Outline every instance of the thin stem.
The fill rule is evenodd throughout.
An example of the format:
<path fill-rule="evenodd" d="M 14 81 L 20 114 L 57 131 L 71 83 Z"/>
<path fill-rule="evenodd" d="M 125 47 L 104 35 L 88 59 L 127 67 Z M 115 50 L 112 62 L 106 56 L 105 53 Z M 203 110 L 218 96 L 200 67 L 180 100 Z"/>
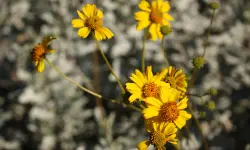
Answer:
<path fill-rule="evenodd" d="M 99 83 L 100 85 L 99 74 L 99 62 L 98 51 L 96 51 L 93 53 L 94 65 L 93 71 L 94 77 L 93 83 L 94 85 L 95 90 L 98 94 L 100 91 L 100 87 Z M 102 124 L 101 124 L 103 128 L 105 133 L 107 132 L 107 121 L 105 117 L 105 113 L 102 102 L 99 98 L 96 97 L 96 103 L 97 107 L 100 111 L 101 112 Z"/>
<path fill-rule="evenodd" d="M 213 9 L 212 18 L 211 16 L 210 24 L 208 28 L 208 30 L 205 38 L 204 45 L 204 51 L 202 57 L 204 57 L 207 49 L 208 43 L 209 38 L 211 33 L 212 25 L 214 21 L 215 15 L 215 9 Z"/>
<path fill-rule="evenodd" d="M 191 89 L 194 85 L 198 71 L 195 67 L 192 74 L 192 77 L 189 83 L 189 89 Z"/>
<path fill-rule="evenodd" d="M 191 114 L 193 119 L 194 119 L 197 126 L 199 130 L 200 134 L 202 138 L 202 142 L 204 146 L 204 150 L 208 150 L 208 145 L 206 141 L 206 139 L 204 135 L 198 119 L 195 117 L 194 112 L 189 102 L 188 107 L 188 109 Z M 197 69 L 194 69 L 192 75 L 192 77 L 189 83 L 190 87 L 189 85 L 189 90 L 193 87 L 195 82 L 198 71 Z"/>
<path fill-rule="evenodd" d="M 119 86 L 122 91 L 122 94 L 126 93 L 125 92 L 125 90 L 121 83 L 119 79 L 113 70 L 112 67 L 106 57 L 101 48 L 99 41 L 95 39 L 95 37 L 93 36 L 95 40 L 96 42 L 96 44 L 105 62 L 109 68 L 109 70 L 110 70 L 112 74 L 115 78 Z"/>
<path fill-rule="evenodd" d="M 190 96 L 197 97 L 202 97 L 210 95 L 209 93 L 206 93 L 202 95 L 194 94 L 190 93 L 185 94 Z"/>
<path fill-rule="evenodd" d="M 111 102 L 117 104 L 125 106 L 123 107 L 128 107 L 138 111 L 140 112 L 142 111 L 138 108 L 132 105 L 128 105 L 122 102 L 120 102 L 116 100 L 111 99 L 103 97 L 103 96 L 90 90 L 89 90 L 86 88 L 82 86 L 67 76 L 63 73 L 51 62 L 46 58 L 44 58 L 47 63 L 58 73 L 65 79 L 69 81 L 76 86 L 86 92 L 98 98 L 110 101 Z"/>
<path fill-rule="evenodd" d="M 142 43 L 142 60 L 141 58 L 142 63 L 141 61 L 142 67 L 142 71 L 144 75 L 145 73 L 145 53 L 146 41 L 148 33 L 148 29 L 145 29 L 144 34 L 143 40 Z"/>
<path fill-rule="evenodd" d="M 167 68 L 169 65 L 169 63 L 164 49 L 164 36 L 165 38 L 164 34 L 161 41 L 161 47 L 162 51 L 165 61 Z"/>
<path fill-rule="evenodd" d="M 196 124 L 201 135 L 203 146 L 204 144 L 204 150 L 208 150 L 208 145 L 205 137 L 203 133 L 203 131 L 200 125 L 199 120 L 195 117 L 194 112 L 190 105 L 188 105 L 188 109 L 192 116 L 192 117 L 194 120 Z"/>

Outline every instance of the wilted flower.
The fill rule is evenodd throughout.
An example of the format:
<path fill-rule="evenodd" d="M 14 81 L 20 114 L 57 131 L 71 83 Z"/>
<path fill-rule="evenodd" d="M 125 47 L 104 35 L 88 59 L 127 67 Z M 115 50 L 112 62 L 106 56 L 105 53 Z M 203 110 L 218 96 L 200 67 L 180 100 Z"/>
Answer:
<path fill-rule="evenodd" d="M 171 66 L 167 68 L 167 73 L 164 79 L 164 81 L 170 84 L 171 88 L 174 88 L 177 89 L 180 93 L 182 97 L 186 92 L 187 87 L 186 76 L 183 72 L 183 71 Z"/>
<path fill-rule="evenodd" d="M 43 60 L 45 57 L 47 53 L 52 53 L 56 51 L 57 50 L 52 49 L 48 49 L 48 44 L 53 40 L 57 38 L 50 36 L 52 37 L 44 37 L 44 38 L 41 43 L 39 43 L 36 45 L 34 47 L 31 53 L 31 57 L 34 62 L 36 66 L 36 70 L 39 72 L 42 72 L 44 69 L 44 60 Z"/>

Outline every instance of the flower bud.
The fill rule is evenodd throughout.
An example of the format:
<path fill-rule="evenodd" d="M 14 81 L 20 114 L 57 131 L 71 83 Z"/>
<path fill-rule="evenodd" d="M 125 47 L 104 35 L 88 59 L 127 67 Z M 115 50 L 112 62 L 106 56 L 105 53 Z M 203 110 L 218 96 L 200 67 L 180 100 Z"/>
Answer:
<path fill-rule="evenodd" d="M 193 60 L 193 64 L 194 68 L 199 70 L 203 67 L 205 62 L 204 58 L 200 56 L 196 56 Z"/>
<path fill-rule="evenodd" d="M 215 10 L 219 8 L 219 3 L 215 1 L 214 1 L 210 3 L 209 6 L 211 9 Z"/>
<path fill-rule="evenodd" d="M 172 32 L 172 28 L 169 26 L 162 26 L 160 31 L 162 31 L 160 32 L 164 35 L 167 35 L 171 33 Z"/>
<path fill-rule="evenodd" d="M 215 102 L 211 100 L 211 101 L 208 102 L 207 107 L 209 110 L 213 111 L 216 107 L 216 106 Z"/>
<path fill-rule="evenodd" d="M 202 111 L 200 112 L 199 113 L 200 117 L 202 118 L 206 117 L 206 112 Z"/>
<path fill-rule="evenodd" d="M 213 96 L 216 96 L 217 94 L 217 90 L 214 88 L 210 88 L 209 90 L 209 94 Z"/>

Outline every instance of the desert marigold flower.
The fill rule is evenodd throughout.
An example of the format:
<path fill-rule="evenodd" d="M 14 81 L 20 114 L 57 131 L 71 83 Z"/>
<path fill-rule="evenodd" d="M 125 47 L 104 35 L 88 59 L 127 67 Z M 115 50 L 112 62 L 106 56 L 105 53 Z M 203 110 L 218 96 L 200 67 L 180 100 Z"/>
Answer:
<path fill-rule="evenodd" d="M 167 68 L 167 73 L 164 79 L 163 80 L 168 83 L 170 84 L 171 88 L 175 88 L 176 89 L 180 92 L 181 96 L 185 96 L 184 95 L 186 92 L 187 87 L 186 76 L 183 72 L 183 71 L 171 66 Z"/>
<path fill-rule="evenodd" d="M 72 22 L 72 26 L 75 28 L 80 28 L 78 31 L 78 35 L 83 38 L 85 38 L 89 35 L 92 30 L 93 32 L 95 37 L 98 41 L 100 40 L 109 39 L 113 37 L 114 36 L 113 34 L 108 28 L 104 27 L 103 26 L 103 13 L 100 9 L 96 8 L 96 5 L 92 4 L 87 4 L 82 8 L 82 12 L 78 10 L 77 9 L 78 17 L 79 15 L 80 19 L 73 19 Z"/>
<path fill-rule="evenodd" d="M 36 45 L 34 47 L 31 53 L 31 57 L 34 63 L 35 63 L 36 69 L 38 72 L 42 72 L 44 69 L 44 60 L 43 60 L 45 57 L 47 53 L 52 53 L 56 51 L 57 50 L 52 49 L 48 49 L 48 44 L 53 40 L 57 38 L 50 36 L 52 37 L 44 37 L 44 38 L 41 43 L 39 43 Z"/>
<path fill-rule="evenodd" d="M 149 2 L 145 0 L 141 0 L 141 1 L 138 6 L 143 11 L 136 12 L 135 14 L 135 18 L 138 22 L 137 26 L 137 30 L 141 30 L 145 28 L 149 27 L 149 31 L 152 40 L 157 40 L 158 38 L 162 39 L 163 36 L 160 30 L 161 26 L 170 26 L 169 21 L 175 20 L 173 18 L 168 12 L 170 10 L 170 6 L 168 2 L 169 1 L 159 0 L 152 0 L 152 2 L 150 4 Z"/>
<path fill-rule="evenodd" d="M 150 144 L 155 146 L 158 150 L 162 150 L 166 149 L 164 148 L 165 146 L 164 145 L 168 142 L 173 144 L 177 144 L 176 134 L 177 130 L 174 124 L 172 123 L 161 123 L 159 124 L 150 124 L 146 127 L 150 135 L 149 136 L 149 140 L 145 140 L 140 142 L 137 146 L 138 150 L 147 150 L 147 149 Z"/>
<path fill-rule="evenodd" d="M 169 84 L 162 81 L 161 82 L 162 78 L 166 75 L 166 69 L 162 70 L 161 72 L 154 76 L 152 72 L 152 67 L 150 66 L 148 66 L 146 70 L 146 74 L 144 75 L 138 70 L 136 69 L 135 73 L 132 74 L 130 78 L 134 83 L 126 83 L 126 90 L 132 94 L 129 98 L 129 100 L 131 103 L 138 99 L 144 100 L 149 97 L 155 97 L 155 98 L 159 97 L 159 92 L 161 87 L 170 87 Z"/>
<path fill-rule="evenodd" d="M 161 98 L 157 99 L 153 97 L 148 98 L 145 102 L 146 103 L 148 107 L 143 110 L 142 112 L 144 116 L 145 119 L 157 123 L 165 122 L 174 123 L 178 128 L 182 128 L 186 123 L 187 120 L 191 118 L 191 115 L 187 113 L 184 109 L 187 107 L 187 103 L 188 99 L 189 98 L 185 97 L 178 102 L 180 96 L 178 95 L 180 94 L 176 89 L 170 88 L 166 88 L 162 87 L 160 91 L 160 97 Z"/>

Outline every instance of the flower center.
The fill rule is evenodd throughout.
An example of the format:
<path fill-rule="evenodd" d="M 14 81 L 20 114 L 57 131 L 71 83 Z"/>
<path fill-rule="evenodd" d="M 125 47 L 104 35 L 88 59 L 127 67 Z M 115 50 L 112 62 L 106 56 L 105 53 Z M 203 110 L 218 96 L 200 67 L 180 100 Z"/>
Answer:
<path fill-rule="evenodd" d="M 151 21 L 152 21 L 158 24 L 162 22 L 163 18 L 163 14 L 158 10 L 155 8 L 153 8 L 151 12 L 150 17 Z"/>
<path fill-rule="evenodd" d="M 172 88 L 176 88 L 177 85 L 175 77 L 168 77 L 166 78 L 166 82 L 168 82 L 171 86 Z"/>
<path fill-rule="evenodd" d="M 103 22 L 102 19 L 97 16 L 92 16 L 94 17 L 87 18 L 85 22 L 85 26 L 87 26 L 87 27 L 95 30 L 96 29 L 102 26 Z"/>
<path fill-rule="evenodd" d="M 168 102 L 166 103 L 161 106 L 161 110 L 160 111 L 161 117 L 163 121 L 169 122 L 173 121 L 177 119 L 179 115 L 179 110 L 176 102 Z"/>
<path fill-rule="evenodd" d="M 32 53 L 31 51 L 31 56 L 33 61 L 38 61 L 45 56 L 46 52 L 46 51 L 43 45 L 41 44 L 39 44 L 34 47 Z"/>
<path fill-rule="evenodd" d="M 151 134 L 150 135 L 149 140 L 151 144 L 157 147 L 157 149 L 161 149 L 159 150 L 163 149 L 164 146 L 167 141 L 167 139 L 166 139 L 164 134 L 158 131 L 156 131 Z"/>
<path fill-rule="evenodd" d="M 143 98 L 144 97 L 158 97 L 159 93 L 159 89 L 157 85 L 155 83 L 151 82 L 146 84 L 142 87 Z"/>

